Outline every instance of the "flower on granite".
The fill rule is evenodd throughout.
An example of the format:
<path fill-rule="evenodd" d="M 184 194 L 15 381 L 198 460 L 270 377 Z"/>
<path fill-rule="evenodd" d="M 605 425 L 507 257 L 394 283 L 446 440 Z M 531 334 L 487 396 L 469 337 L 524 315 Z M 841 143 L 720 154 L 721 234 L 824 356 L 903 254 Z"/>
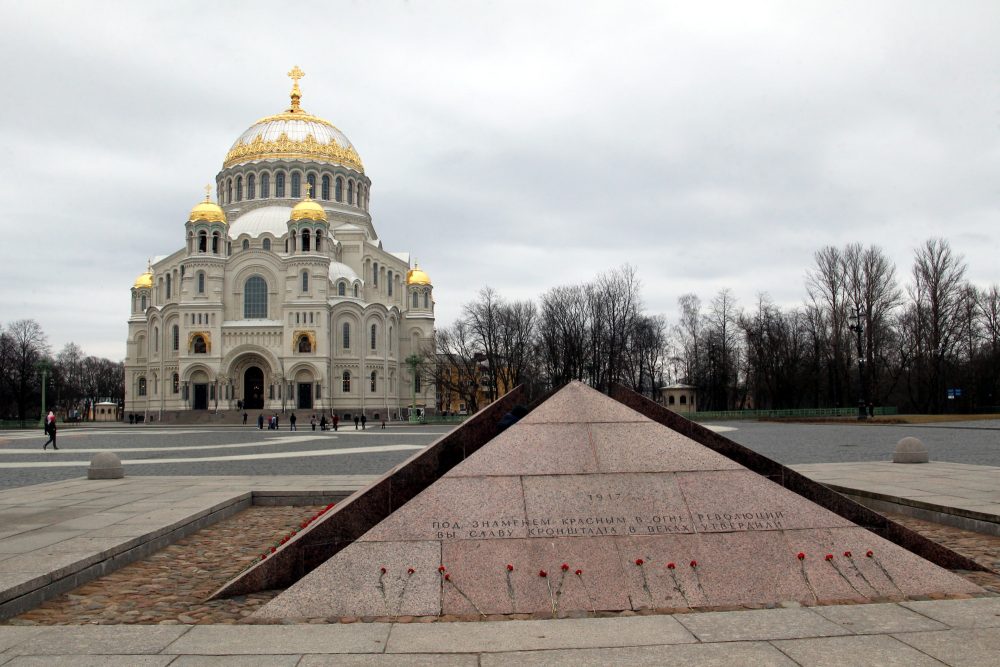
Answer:
<path fill-rule="evenodd" d="M 507 563 L 506 568 L 508 572 L 512 572 L 514 570 L 514 566 L 512 564 L 508 564 Z"/>
<path fill-rule="evenodd" d="M 644 559 L 640 558 L 639 558 L 635 560 L 635 564 L 638 566 L 642 566 L 644 563 L 645 562 Z"/>
<path fill-rule="evenodd" d="M 331 503 L 327 505 L 325 509 L 328 511 L 334 507 L 335 505 L 335 503 Z"/>
<path fill-rule="evenodd" d="M 672 570 L 676 568 L 676 566 L 674 562 L 668 562 L 666 566 L 668 569 Z"/>
<path fill-rule="evenodd" d="M 300 524 L 300 528 L 303 529 L 307 528 L 308 524 L 308 522 L 303 522 Z"/>
<path fill-rule="evenodd" d="M 582 576 L 583 572 L 583 570 L 581 569 L 577 569 L 574 573 L 578 576 Z"/>
<path fill-rule="evenodd" d="M 408 575 L 412 575 L 415 573 L 415 569 L 411 567 L 407 570 Z"/>
<path fill-rule="evenodd" d="M 446 568 L 443 564 L 438 567 L 438 571 L 442 573 L 446 572 Z"/>
<path fill-rule="evenodd" d="M 276 547 L 272 546 L 270 549 L 271 554 L 276 552 Z"/>
<path fill-rule="evenodd" d="M 564 572 L 569 570 L 569 566 L 568 564 L 564 562 L 561 566 L 561 570 Z"/>
<path fill-rule="evenodd" d="M 874 554 L 873 551 L 869 549 L 866 553 L 866 557 L 871 558 L 875 555 Z"/>
<path fill-rule="evenodd" d="M 842 554 L 847 558 L 852 558 L 852 553 L 849 549 L 848 551 L 846 551 Z"/>
<path fill-rule="evenodd" d="M 444 575 L 444 580 L 450 582 L 451 578 L 450 579 L 450 574 L 446 573 Z"/>
<path fill-rule="evenodd" d="M 383 575 L 387 573 L 387 568 L 383 566 L 381 568 L 380 566 L 380 571 Z"/>
<path fill-rule="evenodd" d="M 829 553 L 825 555 L 825 560 L 828 561 L 832 561 L 834 557 L 833 554 L 829 554 Z"/>
<path fill-rule="evenodd" d="M 806 556 L 804 552 L 799 552 L 797 555 L 797 557 L 800 561 L 805 559 Z"/>
<path fill-rule="evenodd" d="M 692 568 L 696 568 L 698 564 L 696 560 L 691 560 L 690 563 L 690 567 Z"/>
<path fill-rule="evenodd" d="M 539 571 L 538 576 L 542 578 L 546 578 L 547 576 L 547 572 L 543 569 Z"/>

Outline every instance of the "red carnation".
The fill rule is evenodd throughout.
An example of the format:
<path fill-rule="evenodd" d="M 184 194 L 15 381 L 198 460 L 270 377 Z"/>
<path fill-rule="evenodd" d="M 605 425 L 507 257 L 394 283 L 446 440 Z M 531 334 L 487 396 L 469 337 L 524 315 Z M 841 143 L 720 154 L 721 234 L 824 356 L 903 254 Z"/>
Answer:
<path fill-rule="evenodd" d="M 381 575 L 382 573 L 383 575 L 387 573 L 387 569 L 384 566 L 380 568 Z"/>
<path fill-rule="evenodd" d="M 444 576 L 444 580 L 446 581 L 450 581 L 450 574 L 446 573 Z"/>
<path fill-rule="evenodd" d="M 262 555 L 261 553 L 260 560 L 262 561 L 266 559 L 267 555 L 268 554 L 264 553 Z"/>
<path fill-rule="evenodd" d="M 547 572 L 544 570 L 540 570 L 538 574 L 539 577 L 543 578 L 547 577 Z"/>
<path fill-rule="evenodd" d="M 304 529 L 308 526 L 308 522 L 304 522 L 300 524 L 300 528 Z"/>
<path fill-rule="evenodd" d="M 874 555 L 873 551 L 872 550 L 868 550 L 866 553 L 866 557 L 872 558 Z"/>
<path fill-rule="evenodd" d="M 849 549 L 848 551 L 845 551 L 843 555 L 848 558 L 852 558 L 852 553 Z"/>
<path fill-rule="evenodd" d="M 288 540 L 289 538 L 286 536 L 281 539 L 280 544 L 285 544 Z"/>
<path fill-rule="evenodd" d="M 272 546 L 270 549 L 271 554 L 276 552 L 276 547 Z"/>
<path fill-rule="evenodd" d="M 562 571 L 566 571 L 569 569 L 569 565 L 566 563 L 562 563 L 561 567 Z"/>
<path fill-rule="evenodd" d="M 638 566 L 642 566 L 644 564 L 644 560 L 641 558 L 639 558 L 635 560 L 635 564 Z"/>
<path fill-rule="evenodd" d="M 331 503 L 326 506 L 326 510 L 328 510 L 332 509 L 335 505 L 334 503 Z"/>
<path fill-rule="evenodd" d="M 578 569 L 574 572 L 577 576 L 581 576 L 583 572 L 582 569 Z"/>
<path fill-rule="evenodd" d="M 670 562 L 668 563 L 667 563 L 666 567 L 671 570 L 675 569 L 676 566 L 674 562 Z"/>
<path fill-rule="evenodd" d="M 832 561 L 834 557 L 833 554 L 829 554 L 829 553 L 825 555 L 825 560 L 828 561 Z"/>
<path fill-rule="evenodd" d="M 415 573 L 415 569 L 411 567 L 407 569 L 407 573 L 410 575 L 411 575 Z"/>
<path fill-rule="evenodd" d="M 797 558 L 800 560 L 804 560 L 806 556 L 804 552 L 800 552 L 797 554 Z"/>
<path fill-rule="evenodd" d="M 443 564 L 439 566 L 438 571 L 443 573 L 444 572 L 446 571 L 446 568 Z"/>
<path fill-rule="evenodd" d="M 514 566 L 511 564 L 507 564 L 506 568 L 508 572 L 512 572 L 514 570 Z"/>
<path fill-rule="evenodd" d="M 696 568 L 697 566 L 698 565 L 696 560 L 692 560 L 691 562 L 690 560 L 690 567 L 692 568 Z"/>

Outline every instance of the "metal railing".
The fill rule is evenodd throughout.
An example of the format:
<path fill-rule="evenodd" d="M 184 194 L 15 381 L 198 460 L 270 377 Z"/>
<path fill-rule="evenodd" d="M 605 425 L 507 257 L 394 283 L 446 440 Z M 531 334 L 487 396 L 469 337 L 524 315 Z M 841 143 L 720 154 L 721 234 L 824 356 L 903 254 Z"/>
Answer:
<path fill-rule="evenodd" d="M 742 410 L 720 411 L 701 411 L 693 413 L 678 413 L 694 421 L 751 420 L 766 418 L 812 418 L 835 417 L 858 417 L 858 407 L 844 407 L 842 408 L 783 409 L 773 410 Z M 898 414 L 897 407 L 890 406 L 886 407 L 874 407 L 874 416 L 889 416 Z"/>

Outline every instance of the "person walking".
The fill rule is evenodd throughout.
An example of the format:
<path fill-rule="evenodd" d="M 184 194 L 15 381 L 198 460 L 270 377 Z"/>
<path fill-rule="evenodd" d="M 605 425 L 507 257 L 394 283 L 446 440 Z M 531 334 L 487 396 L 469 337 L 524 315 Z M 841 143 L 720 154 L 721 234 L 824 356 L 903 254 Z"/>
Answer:
<path fill-rule="evenodd" d="M 360 418 L 362 431 L 363 430 L 365 430 L 366 426 L 367 419 L 365 414 L 363 412 Z"/>
<path fill-rule="evenodd" d="M 312 414 L 310 421 L 311 430 L 314 431 L 316 430 L 316 416 Z"/>
<path fill-rule="evenodd" d="M 263 430 L 264 421 L 264 417 L 262 413 L 260 414 L 259 414 L 257 422 L 259 430 Z"/>
<path fill-rule="evenodd" d="M 360 421 L 359 417 L 355 415 L 353 419 L 356 431 L 357 429 L 358 431 Z"/>
<path fill-rule="evenodd" d="M 332 417 L 333 430 L 336 432 L 338 429 L 339 420 L 339 416 L 335 413 Z"/>
<path fill-rule="evenodd" d="M 50 412 L 51 419 L 47 417 L 44 426 L 44 431 L 49 438 L 43 446 L 43 450 L 47 449 L 48 444 L 51 443 L 54 450 L 58 450 L 56 442 L 56 431 L 57 429 L 54 415 Z"/>
<path fill-rule="evenodd" d="M 326 431 L 327 429 L 327 422 L 325 414 L 323 414 L 320 419 L 320 430 L 322 431 Z"/>
<path fill-rule="evenodd" d="M 289 420 L 290 426 L 290 431 L 297 431 L 297 418 L 294 412 L 290 414 Z"/>
<path fill-rule="evenodd" d="M 242 417 L 242 422 L 244 426 L 247 424 L 248 417 L 248 413 L 244 410 Z"/>

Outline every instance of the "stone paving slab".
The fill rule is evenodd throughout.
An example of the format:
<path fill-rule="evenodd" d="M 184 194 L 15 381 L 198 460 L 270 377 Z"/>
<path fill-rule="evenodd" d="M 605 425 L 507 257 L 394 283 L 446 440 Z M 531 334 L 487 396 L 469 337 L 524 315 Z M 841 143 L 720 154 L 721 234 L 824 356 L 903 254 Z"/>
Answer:
<path fill-rule="evenodd" d="M 682 615 L 676 617 L 680 623 L 702 642 L 718 642 L 783 639 L 799 637 L 819 637 L 851 634 L 851 631 L 818 615 L 810 609 L 770 609 L 754 611 L 752 614 L 727 612 L 716 612 Z"/>
<path fill-rule="evenodd" d="M 293 655 L 227 656 L 179 656 L 170 663 L 171 667 L 295 667 L 301 664 L 303 655 Z"/>
<path fill-rule="evenodd" d="M 662 646 L 617 648 L 613 649 L 587 649 L 555 651 L 517 652 L 481 655 L 481 667 L 496 667 L 513 664 L 526 667 L 536 666 L 603 667 L 610 665 L 627 665 L 631 667 L 659 667 L 663 665 L 683 665 L 687 667 L 727 667 L 737 665 L 752 665 L 756 667 L 795 667 L 796 663 L 790 659 L 773 646 L 765 642 L 730 642 L 717 644 L 685 644 Z"/>
<path fill-rule="evenodd" d="M 847 665 L 877 665 L 881 667 L 940 667 L 944 664 L 892 637 L 884 635 L 816 638 L 775 641 L 774 645 L 802 667 L 843 667 Z"/>
<path fill-rule="evenodd" d="M 6 655 L 122 655 L 159 653 L 190 629 L 183 626 L 59 626 L 46 628 L 7 649 Z M 3 628 L 2 637 L 9 628 Z"/>
<path fill-rule="evenodd" d="M 0 654 L 0 664 L 4 667 L 161 667 L 172 664 L 176 665 L 177 656 L 149 655 L 99 655 L 87 656 L 73 655 L 55 656 L 51 655 L 37 656 L 21 656 L 11 657 L 10 662 L 3 662 L 4 658 Z"/>
<path fill-rule="evenodd" d="M 373 666 L 386 667 L 478 667 L 481 658 L 478 654 L 410 654 L 406 655 L 392 654 L 373 654 L 371 655 L 305 655 L 299 663 L 297 667 L 369 667 Z"/>
<path fill-rule="evenodd" d="M 902 606 L 940 622 L 953 628 L 976 628 L 989 627 L 1000 628 L 1000 597 L 989 597 L 970 600 L 910 601 L 901 603 Z"/>
<path fill-rule="evenodd" d="M 392 628 L 390 624 L 363 623 L 343 625 L 217 626 L 194 626 L 189 632 L 169 646 L 165 652 L 181 655 L 187 654 L 202 655 L 235 655 L 329 653 L 382 653 L 386 647 L 386 641 Z"/>
<path fill-rule="evenodd" d="M 948 627 L 928 617 L 895 604 L 868 604 L 866 605 L 853 605 L 814 607 L 812 611 L 827 619 L 856 634 L 878 634 L 943 630 Z"/>
<path fill-rule="evenodd" d="M 506 651 L 652 645 L 697 642 L 696 638 L 671 616 L 629 617 L 588 619 L 565 619 L 558 621 L 536 621 L 464 623 L 397 624 L 390 635 L 387 649 L 388 653 L 469 652 L 493 652 Z"/>
<path fill-rule="evenodd" d="M 949 665 L 957 667 L 980 667 L 1000 664 L 1000 632 L 991 628 L 896 634 L 895 638 Z"/>

